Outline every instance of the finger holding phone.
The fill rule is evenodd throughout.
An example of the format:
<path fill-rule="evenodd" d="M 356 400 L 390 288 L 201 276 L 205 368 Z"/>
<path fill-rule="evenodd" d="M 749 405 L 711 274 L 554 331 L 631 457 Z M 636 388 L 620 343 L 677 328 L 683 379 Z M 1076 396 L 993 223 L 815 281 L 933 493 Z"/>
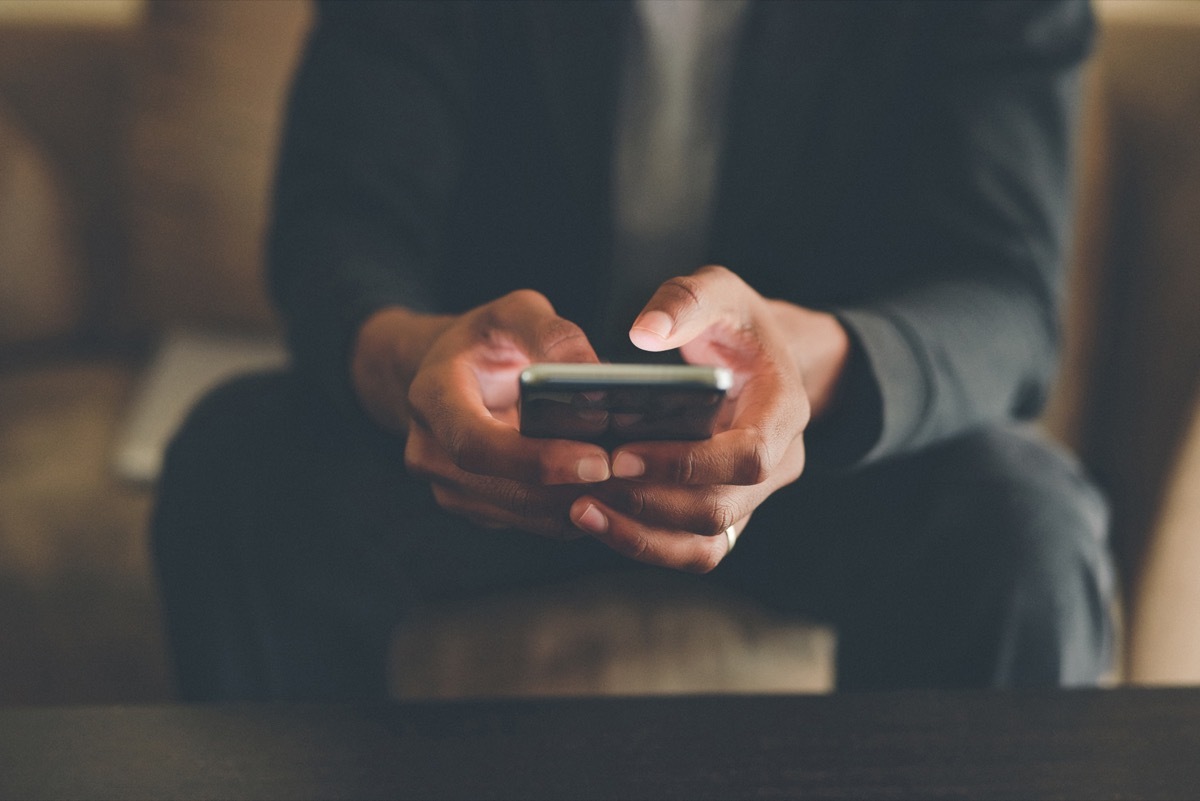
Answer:
<path fill-rule="evenodd" d="M 394 308 L 377 313 L 359 330 L 352 370 L 356 389 L 365 407 L 379 423 L 407 434 L 404 460 L 410 472 L 429 481 L 439 506 L 489 528 L 516 528 L 556 538 L 582 535 L 568 521 L 567 510 L 580 493 L 579 485 L 607 480 L 610 475 L 608 453 L 596 444 L 562 439 L 533 439 L 519 435 L 517 375 L 533 361 L 597 362 L 596 354 L 581 329 L 557 315 L 544 295 L 523 289 L 458 316 L 429 317 Z"/>
<path fill-rule="evenodd" d="M 790 304 L 765 299 L 727 268 L 711 266 L 662 284 L 633 325 L 629 336 L 635 345 L 650 352 L 678 348 L 687 363 L 720 365 L 732 371 L 733 381 L 724 417 L 711 438 L 697 441 L 652 441 L 623 443 L 612 454 L 613 481 L 587 489 L 570 507 L 570 518 L 578 528 L 638 561 L 694 572 L 708 572 L 724 558 L 755 509 L 774 492 L 798 478 L 804 468 L 804 432 L 815 408 L 822 412 L 828 406 L 849 348 L 845 332 L 832 316 Z"/>

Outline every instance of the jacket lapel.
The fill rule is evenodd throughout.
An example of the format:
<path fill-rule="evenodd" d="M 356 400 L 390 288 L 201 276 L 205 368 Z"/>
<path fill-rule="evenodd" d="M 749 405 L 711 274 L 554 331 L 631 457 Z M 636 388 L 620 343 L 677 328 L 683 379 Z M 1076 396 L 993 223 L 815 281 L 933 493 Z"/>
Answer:
<path fill-rule="evenodd" d="M 538 2 L 525 5 L 524 9 L 530 20 L 538 70 L 558 144 L 571 181 L 577 189 L 581 198 L 601 199 L 606 208 L 609 193 L 615 114 L 619 88 L 621 50 L 631 8 L 629 0 L 610 2 Z M 589 212 L 602 212 L 607 217 L 607 209 L 593 209 Z"/>
<path fill-rule="evenodd" d="M 747 223 L 795 224 L 772 213 L 783 207 L 802 216 L 806 226 L 819 224 L 821 193 L 796 184 L 815 177 L 820 165 L 812 146 L 826 124 L 835 99 L 828 94 L 837 76 L 838 57 L 847 45 L 858 15 L 870 12 L 859 4 L 825 0 L 798 2 L 752 2 L 747 11 L 729 88 L 727 127 L 717 184 L 710 257 L 731 261 L 748 235 Z M 533 58 L 563 164 L 590 227 L 588 239 L 601 246 L 594 254 L 601 281 L 609 265 L 605 246 L 611 243 L 611 173 L 623 43 L 632 13 L 632 0 L 611 0 L 607 2 L 537 2 L 522 5 L 532 33 Z M 804 208 L 798 210 L 795 198 L 805 199 Z"/>
<path fill-rule="evenodd" d="M 715 243 L 718 249 L 738 233 L 722 226 L 745 217 L 746 208 L 760 208 L 783 195 L 795 194 L 795 182 L 804 178 L 807 146 L 825 123 L 829 89 L 836 75 L 837 57 L 847 43 L 858 4 L 817 0 L 802 2 L 756 2 L 748 9 L 729 92 L 726 138 L 717 191 Z"/>

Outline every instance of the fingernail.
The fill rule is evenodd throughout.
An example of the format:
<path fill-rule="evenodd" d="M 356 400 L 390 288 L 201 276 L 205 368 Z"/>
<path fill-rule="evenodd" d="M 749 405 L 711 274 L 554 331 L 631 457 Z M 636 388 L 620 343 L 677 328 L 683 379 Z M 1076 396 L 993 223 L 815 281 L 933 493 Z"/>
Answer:
<path fill-rule="evenodd" d="M 634 478 L 642 476 L 645 472 L 645 463 L 640 457 L 628 452 L 619 452 L 613 461 L 612 470 L 613 475 L 620 478 Z"/>
<path fill-rule="evenodd" d="M 589 533 L 595 534 L 604 533 L 608 527 L 608 521 L 601 511 L 593 504 L 589 504 L 584 511 L 575 522 L 578 527 Z"/>
<path fill-rule="evenodd" d="M 581 458 L 576 465 L 576 472 L 579 479 L 584 482 L 595 483 L 607 480 L 610 476 L 608 461 L 605 457 L 594 455 Z"/>
<path fill-rule="evenodd" d="M 668 338 L 673 328 L 673 319 L 663 311 L 653 310 L 644 313 L 635 321 L 632 327 L 649 331 L 663 339 Z"/>

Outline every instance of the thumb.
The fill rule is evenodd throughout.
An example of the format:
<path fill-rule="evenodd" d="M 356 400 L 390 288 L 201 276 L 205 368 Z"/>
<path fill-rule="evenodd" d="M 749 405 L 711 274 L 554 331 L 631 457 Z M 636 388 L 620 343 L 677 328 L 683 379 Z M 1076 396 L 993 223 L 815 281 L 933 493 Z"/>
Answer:
<path fill-rule="evenodd" d="M 506 331 L 532 361 L 567 362 L 597 362 L 598 358 L 584 331 L 575 323 L 559 316 L 545 296 L 531 290 L 517 290 L 487 306 L 488 313 L 484 318 L 486 327 Z"/>
<path fill-rule="evenodd" d="M 722 319 L 739 320 L 749 314 L 743 302 L 746 286 L 739 277 L 725 267 L 707 265 L 691 275 L 673 278 L 663 283 L 651 298 L 631 327 L 629 335 L 634 345 L 643 350 L 656 352 L 681 347 L 694 339 L 714 323 Z"/>

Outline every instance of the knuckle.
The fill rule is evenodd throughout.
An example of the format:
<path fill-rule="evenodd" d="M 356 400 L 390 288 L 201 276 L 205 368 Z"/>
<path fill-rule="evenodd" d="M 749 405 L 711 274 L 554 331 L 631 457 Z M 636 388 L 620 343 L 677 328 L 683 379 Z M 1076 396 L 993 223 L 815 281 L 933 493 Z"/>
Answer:
<path fill-rule="evenodd" d="M 793 403 L 796 425 L 800 430 L 806 429 L 811 421 L 812 413 L 812 409 L 810 400 L 805 392 L 798 392 L 793 394 L 794 399 Z"/>
<path fill-rule="evenodd" d="M 410 386 L 407 395 L 408 405 L 414 420 L 428 429 L 435 429 L 449 419 L 453 406 L 450 396 L 450 392 L 438 371 L 422 371 L 418 372 Z"/>
<path fill-rule="evenodd" d="M 642 517 L 646 512 L 648 507 L 647 498 L 647 494 L 643 488 L 636 486 L 631 486 L 628 490 L 628 495 L 626 500 L 628 513 L 634 517 Z"/>
<path fill-rule="evenodd" d="M 696 276 L 718 276 L 724 278 L 734 278 L 741 280 L 735 273 L 723 265 L 715 264 L 708 264 L 698 269 L 695 273 Z"/>
<path fill-rule="evenodd" d="M 531 519 L 538 516 L 539 509 L 531 492 L 523 485 L 513 482 L 505 482 L 501 487 L 502 505 L 509 511 L 523 519 Z"/>
<path fill-rule="evenodd" d="M 477 309 L 473 321 L 473 327 L 477 336 L 488 337 L 494 330 L 507 328 L 511 322 L 525 316 L 532 310 L 539 312 L 553 311 L 549 301 L 543 294 L 532 289 L 525 288 L 512 291 Z"/>
<path fill-rule="evenodd" d="M 472 472 L 474 454 L 474 450 L 471 446 L 470 440 L 461 429 L 452 428 L 445 434 L 442 444 L 445 451 L 451 460 L 462 469 Z"/>
<path fill-rule="evenodd" d="M 737 516 L 732 503 L 724 497 L 719 495 L 711 498 L 707 503 L 702 520 L 704 530 L 699 533 L 711 535 L 720 534 L 736 522 Z"/>
<path fill-rule="evenodd" d="M 750 442 L 749 446 L 743 454 L 736 471 L 738 483 L 746 485 L 756 485 L 764 482 L 770 477 L 772 462 L 770 446 L 765 437 L 760 435 L 755 436 Z"/>
<path fill-rule="evenodd" d="M 693 559 L 688 562 L 683 568 L 689 572 L 700 574 L 709 573 L 719 565 L 724 555 L 720 545 L 708 542 Z"/>
<path fill-rule="evenodd" d="M 587 342 L 586 334 L 578 325 L 564 318 L 554 317 L 543 324 L 539 336 L 542 353 L 548 356 L 556 352 L 567 352 L 576 347 Z"/>
<path fill-rule="evenodd" d="M 647 499 L 645 490 L 640 486 L 633 484 L 626 484 L 622 485 L 615 485 L 611 490 L 611 502 L 630 517 L 638 518 L 644 515 L 647 509 Z"/>
<path fill-rule="evenodd" d="M 425 443 L 425 435 L 416 429 L 412 429 L 406 442 L 404 453 L 404 462 L 406 470 L 412 475 L 421 478 L 428 478 L 433 475 L 431 464 Z"/>
<path fill-rule="evenodd" d="M 463 507 L 457 494 L 452 492 L 441 484 L 435 483 L 431 486 L 433 498 L 439 507 L 447 511 L 457 514 L 463 512 Z"/>
<path fill-rule="evenodd" d="M 410 411 L 414 419 L 423 424 L 427 424 L 427 416 L 424 411 L 426 401 L 429 395 L 429 382 L 424 373 L 418 371 L 409 386 L 406 397 Z"/>
<path fill-rule="evenodd" d="M 644 535 L 637 535 L 622 542 L 621 548 L 621 552 L 625 555 L 637 561 L 647 561 L 652 554 L 649 540 Z"/>
<path fill-rule="evenodd" d="M 526 307 L 530 306 L 547 307 L 551 305 L 548 300 L 541 292 L 528 288 L 523 288 L 509 292 L 500 299 L 500 303 L 505 306 Z"/>
<path fill-rule="evenodd" d="M 683 484 L 688 484 L 692 482 L 698 471 L 698 461 L 694 451 L 690 449 L 685 449 L 673 463 L 673 479 L 674 483 Z"/>
<path fill-rule="evenodd" d="M 458 456 L 454 463 L 464 472 L 479 476 L 495 475 L 494 462 L 485 457 L 477 446 L 470 444 L 459 445 Z"/>
<path fill-rule="evenodd" d="M 451 428 L 444 435 L 443 448 L 455 466 L 468 473 L 480 475 L 494 475 L 494 460 L 490 458 L 479 439 L 463 429 Z"/>
<path fill-rule="evenodd" d="M 778 471 L 785 484 L 793 482 L 803 474 L 806 464 L 806 450 L 803 438 L 797 435 L 792 441 L 781 459 Z"/>
<path fill-rule="evenodd" d="M 672 300 L 678 303 L 694 306 L 700 304 L 703 281 L 696 275 L 689 276 L 677 276 L 667 280 L 661 285 L 661 289 L 672 296 Z"/>
<path fill-rule="evenodd" d="M 506 308 L 513 304 L 507 296 L 474 311 L 467 322 L 467 329 L 472 340 L 485 339 L 496 329 L 503 327 L 503 321 L 506 315 Z"/>

